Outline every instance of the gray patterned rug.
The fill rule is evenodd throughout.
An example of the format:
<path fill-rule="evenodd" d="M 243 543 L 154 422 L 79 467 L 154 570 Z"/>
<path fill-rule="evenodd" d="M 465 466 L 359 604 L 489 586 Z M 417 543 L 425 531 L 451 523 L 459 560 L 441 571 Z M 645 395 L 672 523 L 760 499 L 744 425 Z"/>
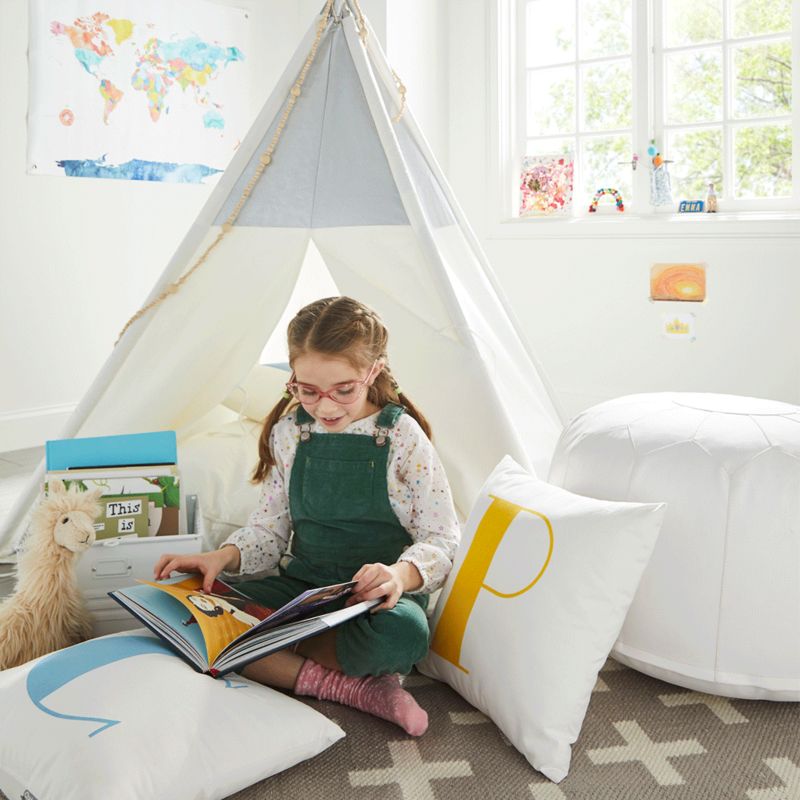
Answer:
<path fill-rule="evenodd" d="M 408 737 L 393 725 L 333 703 L 306 701 L 336 721 L 348 735 L 321 755 L 231 796 L 228 800 L 468 800 L 788 800 L 800 800 L 800 704 L 734 700 L 696 693 L 653 679 L 609 660 L 600 674 L 580 737 L 574 746 L 571 773 L 560 785 L 553 784 L 533 769 L 486 717 L 478 713 L 447 686 L 419 675 L 408 676 L 406 686 L 429 713 L 430 729 L 419 740 Z"/>

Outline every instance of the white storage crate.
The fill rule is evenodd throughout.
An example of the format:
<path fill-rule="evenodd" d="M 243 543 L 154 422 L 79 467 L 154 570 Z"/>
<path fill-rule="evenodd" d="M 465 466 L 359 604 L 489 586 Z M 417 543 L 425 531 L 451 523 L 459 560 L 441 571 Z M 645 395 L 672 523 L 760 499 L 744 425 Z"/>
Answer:
<path fill-rule="evenodd" d="M 138 579 L 153 580 L 153 567 L 163 553 L 188 554 L 202 552 L 201 533 L 187 535 L 114 539 L 97 542 L 80 557 L 76 569 L 78 582 L 92 617 L 94 637 L 141 627 L 141 623 L 107 595 L 109 591 L 134 585 Z"/>

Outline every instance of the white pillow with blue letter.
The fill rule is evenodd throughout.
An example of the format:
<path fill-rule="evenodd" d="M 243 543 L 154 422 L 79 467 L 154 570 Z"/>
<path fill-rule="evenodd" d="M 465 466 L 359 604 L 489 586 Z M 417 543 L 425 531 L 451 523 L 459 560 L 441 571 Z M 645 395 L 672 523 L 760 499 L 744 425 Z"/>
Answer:
<path fill-rule="evenodd" d="M 431 620 L 432 638 L 430 654 L 416 666 L 424 674 L 445 681 L 473 705 L 489 716 L 536 769 L 557 783 L 568 775 L 572 744 L 577 739 L 599 671 L 617 637 L 645 567 L 650 559 L 664 516 L 665 505 L 610 502 L 579 496 L 536 479 L 507 456 L 489 476 L 468 518 L 454 565 Z"/>
<path fill-rule="evenodd" d="M 345 735 L 339 727 L 314 710 L 295 699 L 233 674 L 216 680 L 196 672 L 145 629 L 90 640 L 0 673 L 0 707 L 4 721 L 0 727 L 0 789 L 8 798 L 31 797 L 40 800 L 175 800 L 207 800 L 223 798 L 320 752 Z"/>

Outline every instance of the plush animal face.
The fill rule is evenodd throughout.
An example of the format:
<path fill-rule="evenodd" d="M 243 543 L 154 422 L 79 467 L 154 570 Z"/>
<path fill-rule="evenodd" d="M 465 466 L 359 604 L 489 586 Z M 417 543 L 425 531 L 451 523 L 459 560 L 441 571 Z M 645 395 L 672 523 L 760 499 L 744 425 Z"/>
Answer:
<path fill-rule="evenodd" d="M 101 490 L 94 490 L 90 492 L 81 492 L 72 487 L 67 491 L 61 481 L 53 481 L 50 485 L 50 494 L 45 503 L 52 503 L 54 512 L 53 537 L 57 544 L 75 553 L 81 552 L 89 548 L 95 541 L 94 519 L 98 516 L 100 509 L 97 503 Z"/>
<path fill-rule="evenodd" d="M 75 553 L 81 552 L 91 546 L 95 540 L 95 532 L 93 524 L 93 517 L 82 511 L 73 510 L 60 515 L 56 523 L 53 534 L 56 543 Z"/>

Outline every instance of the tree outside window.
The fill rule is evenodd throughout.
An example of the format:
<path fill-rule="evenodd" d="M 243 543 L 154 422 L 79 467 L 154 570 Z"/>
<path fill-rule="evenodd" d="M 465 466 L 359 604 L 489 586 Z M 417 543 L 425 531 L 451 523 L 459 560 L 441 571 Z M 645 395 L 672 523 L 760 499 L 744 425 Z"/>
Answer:
<path fill-rule="evenodd" d="M 535 156 L 550 153 L 573 154 L 576 162 L 576 203 L 579 209 L 598 187 L 614 186 L 641 212 L 649 211 L 646 183 L 633 181 L 632 154 L 638 152 L 643 170 L 649 167 L 646 151 L 650 137 L 670 162 L 674 199 L 703 199 L 711 182 L 721 202 L 729 208 L 798 207 L 800 203 L 793 175 L 793 142 L 798 134 L 792 108 L 792 74 L 793 44 L 791 0 L 589 0 L 519 0 L 518 24 L 524 26 L 520 77 L 524 73 L 524 142 L 516 151 Z M 646 72 L 650 78 L 644 82 L 637 77 Z"/>

